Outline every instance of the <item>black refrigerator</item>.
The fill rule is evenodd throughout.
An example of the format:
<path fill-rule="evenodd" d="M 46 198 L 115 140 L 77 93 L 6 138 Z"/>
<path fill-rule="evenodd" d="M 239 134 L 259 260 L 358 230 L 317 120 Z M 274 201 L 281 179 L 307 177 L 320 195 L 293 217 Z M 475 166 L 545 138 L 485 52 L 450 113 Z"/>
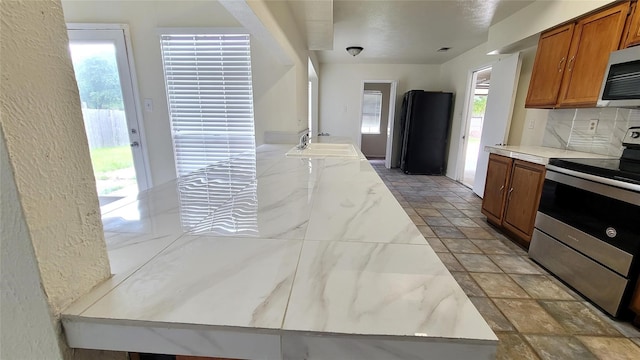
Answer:
<path fill-rule="evenodd" d="M 429 92 L 421 90 L 411 90 L 404 95 L 401 112 L 400 125 L 402 142 L 400 168 L 404 173 L 411 174 L 444 175 L 446 168 L 446 159 L 450 128 L 453 97 L 453 93 L 439 92 Z"/>

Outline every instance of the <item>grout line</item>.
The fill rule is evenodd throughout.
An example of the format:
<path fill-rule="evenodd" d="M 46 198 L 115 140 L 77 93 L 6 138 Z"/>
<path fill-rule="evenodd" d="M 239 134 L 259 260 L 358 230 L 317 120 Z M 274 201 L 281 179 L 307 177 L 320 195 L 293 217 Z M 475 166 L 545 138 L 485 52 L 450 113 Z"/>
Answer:
<path fill-rule="evenodd" d="M 620 334 L 616 336 L 608 335 L 592 335 L 574 334 L 561 323 L 543 307 L 545 313 L 559 323 L 562 328 L 567 332 L 565 335 L 533 332 L 520 332 L 511 321 L 496 304 L 494 300 L 517 300 L 534 301 L 538 306 L 542 306 L 541 302 L 545 301 L 558 302 L 576 302 L 581 303 L 586 300 L 576 298 L 570 293 L 561 287 L 559 287 L 573 298 L 571 299 L 536 299 L 519 284 L 516 282 L 517 286 L 522 289 L 530 298 L 519 299 L 499 297 L 490 297 L 486 293 L 470 274 L 472 273 L 462 266 L 462 270 L 453 270 L 446 266 L 449 272 L 463 273 L 470 277 L 490 302 L 511 326 L 515 329 L 511 331 L 493 331 L 497 334 L 510 334 L 517 335 L 524 345 L 529 347 L 533 354 L 541 358 L 541 352 L 526 339 L 525 335 L 547 336 L 552 337 L 560 336 L 573 338 L 580 342 L 589 354 L 596 355 L 576 336 L 584 336 L 610 338 L 629 339 L 631 342 L 631 337 L 619 330 L 612 324 L 606 321 L 601 314 L 597 313 L 599 320 L 603 321 L 607 326 L 613 329 Z M 382 174 L 380 170 L 384 170 L 385 175 L 383 179 L 388 188 L 396 193 L 394 196 L 401 196 L 408 206 L 404 209 L 410 209 L 416 212 L 416 208 L 413 204 L 422 202 L 428 204 L 429 200 L 413 201 L 406 200 L 414 196 L 410 191 L 405 191 L 397 190 L 396 187 L 414 188 L 421 185 L 417 183 L 408 183 L 403 181 L 407 175 L 385 169 L 373 168 L 380 174 Z M 492 231 L 493 227 L 488 228 L 480 227 L 494 236 L 494 238 L 485 240 L 497 240 L 509 249 L 513 253 L 507 254 L 490 254 L 483 251 L 483 255 L 489 258 L 491 262 L 500 269 L 500 273 L 489 273 L 492 274 L 501 274 L 506 275 L 513 281 L 513 276 L 517 275 L 530 276 L 542 276 L 556 283 L 553 276 L 543 269 L 540 274 L 513 274 L 504 271 L 489 255 L 502 255 L 528 259 L 527 253 L 521 253 L 516 249 L 509 245 L 513 243 L 500 232 L 500 237 Z M 457 189 L 455 195 L 459 196 L 466 201 L 473 205 L 474 209 L 465 209 L 472 211 L 479 211 L 480 203 L 469 202 L 468 197 L 461 197 L 465 194 L 469 194 L 470 190 L 463 192 Z M 431 186 L 435 187 L 441 185 L 439 182 L 431 182 L 422 183 L 423 186 Z M 387 179 L 386 174 L 392 174 L 394 179 Z M 456 253 L 450 252 L 446 253 L 452 255 L 457 260 Z M 390 181 L 399 184 L 391 186 Z M 437 236 L 435 238 L 442 242 L 441 237 Z M 467 219 L 474 219 L 465 214 Z M 472 240 L 465 236 L 465 240 Z M 424 197 L 426 196 L 415 195 L 417 197 Z M 639 345 L 632 341 L 635 346 Z M 454 180 L 447 179 L 449 182 Z M 445 244 L 445 248 L 449 249 Z"/>

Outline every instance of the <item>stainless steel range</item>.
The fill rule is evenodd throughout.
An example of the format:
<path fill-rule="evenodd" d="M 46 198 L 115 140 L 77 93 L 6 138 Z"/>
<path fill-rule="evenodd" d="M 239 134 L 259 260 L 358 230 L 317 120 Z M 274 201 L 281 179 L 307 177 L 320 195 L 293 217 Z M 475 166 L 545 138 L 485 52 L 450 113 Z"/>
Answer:
<path fill-rule="evenodd" d="M 640 262 L 640 127 L 629 129 L 623 142 L 625 149 L 620 159 L 554 159 L 549 162 L 529 252 L 529 256 L 612 316 L 623 316 L 638 276 Z"/>

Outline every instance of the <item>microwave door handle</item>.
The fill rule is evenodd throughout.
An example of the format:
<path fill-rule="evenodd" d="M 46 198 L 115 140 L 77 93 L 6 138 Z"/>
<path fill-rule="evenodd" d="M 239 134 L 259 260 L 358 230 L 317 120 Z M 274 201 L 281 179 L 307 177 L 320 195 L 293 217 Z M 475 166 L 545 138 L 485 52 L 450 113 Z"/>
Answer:
<path fill-rule="evenodd" d="M 562 64 L 565 62 L 566 58 L 567 57 L 562 57 L 562 58 L 559 63 L 558 66 L 558 72 L 562 72 L 563 69 Z"/>

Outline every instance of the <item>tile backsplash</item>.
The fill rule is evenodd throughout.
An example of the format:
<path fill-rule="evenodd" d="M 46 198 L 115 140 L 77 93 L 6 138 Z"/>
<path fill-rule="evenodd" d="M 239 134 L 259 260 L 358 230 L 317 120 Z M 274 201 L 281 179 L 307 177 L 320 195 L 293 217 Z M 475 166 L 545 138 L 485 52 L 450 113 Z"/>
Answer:
<path fill-rule="evenodd" d="M 584 109 L 559 109 L 550 111 L 547 122 L 543 139 L 543 146 L 607 155 L 618 158 L 622 153 L 622 140 L 628 128 L 634 126 L 640 126 L 640 109 L 608 108 L 586 108 Z M 588 132 L 590 122 L 595 119 L 599 121 L 594 135 Z"/>

